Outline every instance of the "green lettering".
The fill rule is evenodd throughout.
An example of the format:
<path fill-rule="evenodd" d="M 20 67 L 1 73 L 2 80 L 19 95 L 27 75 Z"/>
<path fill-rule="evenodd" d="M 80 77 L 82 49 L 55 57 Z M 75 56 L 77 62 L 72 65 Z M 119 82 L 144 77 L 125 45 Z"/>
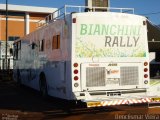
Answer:
<path fill-rule="evenodd" d="M 108 35 L 108 26 L 110 25 L 104 25 L 103 23 L 102 28 L 101 35 Z"/>
<path fill-rule="evenodd" d="M 141 31 L 141 27 L 143 26 L 133 25 L 116 25 L 100 24 L 81 24 L 80 27 L 80 35 L 109 35 L 124 36 L 124 35 L 127 36 L 139 36 Z"/>
<path fill-rule="evenodd" d="M 116 30 L 115 32 L 116 25 L 112 25 L 111 27 L 110 25 L 110 35 L 116 35 Z"/>
<path fill-rule="evenodd" d="M 118 25 L 117 34 L 118 35 L 124 35 L 125 26 L 123 25 L 124 26 Z"/>
<path fill-rule="evenodd" d="M 129 29 L 128 31 L 129 27 L 130 26 L 126 25 L 124 35 L 129 35 L 128 33 Z"/>
<path fill-rule="evenodd" d="M 136 35 L 137 27 L 138 26 L 133 26 L 133 24 L 130 28 L 130 35 L 136 36 L 134 35 Z"/>
<path fill-rule="evenodd" d="M 95 34 L 100 35 L 100 25 L 98 24 L 95 25 L 94 35 L 97 35 Z"/>
<path fill-rule="evenodd" d="M 89 24 L 89 31 L 88 35 L 92 35 L 92 28 L 93 24 Z"/>
<path fill-rule="evenodd" d="M 80 35 L 86 35 L 87 33 L 87 25 L 85 24 L 81 24 L 81 28 Z"/>
<path fill-rule="evenodd" d="M 138 26 L 137 34 L 139 37 L 140 34 L 141 26 Z"/>

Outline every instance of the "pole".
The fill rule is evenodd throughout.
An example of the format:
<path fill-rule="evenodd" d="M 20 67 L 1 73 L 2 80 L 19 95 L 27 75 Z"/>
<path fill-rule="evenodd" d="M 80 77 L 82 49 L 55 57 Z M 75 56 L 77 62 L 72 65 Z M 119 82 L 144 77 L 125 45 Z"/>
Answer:
<path fill-rule="evenodd" d="M 112 1 L 108 0 L 108 6 L 109 8 L 111 3 L 110 2 Z"/>
<path fill-rule="evenodd" d="M 6 51 L 5 56 L 5 62 L 6 70 L 9 68 L 6 66 L 8 66 L 7 63 L 8 63 L 7 56 L 7 51 L 8 37 L 8 0 L 6 0 L 6 40 L 5 53 Z"/>
<path fill-rule="evenodd" d="M 1 67 L 1 40 L 0 43 L 0 72 L 2 68 Z"/>

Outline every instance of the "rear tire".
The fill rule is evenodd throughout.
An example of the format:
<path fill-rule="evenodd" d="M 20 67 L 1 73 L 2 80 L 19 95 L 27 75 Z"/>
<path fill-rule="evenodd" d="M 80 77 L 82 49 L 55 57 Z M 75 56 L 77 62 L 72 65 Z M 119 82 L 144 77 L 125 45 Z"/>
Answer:
<path fill-rule="evenodd" d="M 21 86 L 22 84 L 20 72 L 21 71 L 17 70 L 17 84 Z"/>
<path fill-rule="evenodd" d="M 39 81 L 40 86 L 39 84 L 40 88 L 40 93 L 43 98 L 46 99 L 48 96 L 47 84 L 46 80 L 45 75 L 41 75 L 40 78 L 40 83 Z"/>

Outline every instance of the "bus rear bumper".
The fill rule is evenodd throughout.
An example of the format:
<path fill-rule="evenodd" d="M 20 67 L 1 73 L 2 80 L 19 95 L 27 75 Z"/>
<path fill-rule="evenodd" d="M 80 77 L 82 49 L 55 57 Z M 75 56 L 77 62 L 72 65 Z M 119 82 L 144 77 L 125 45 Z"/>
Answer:
<path fill-rule="evenodd" d="M 127 105 L 136 104 L 153 103 L 160 103 L 160 96 L 153 96 L 147 95 L 147 93 L 145 89 L 139 89 L 141 90 L 133 91 L 135 90 L 129 91 L 105 91 L 89 92 L 81 92 L 80 91 L 79 96 L 75 97 L 79 100 L 81 100 L 81 101 L 86 103 L 87 107 L 102 107 L 106 106 L 121 105 Z"/>
<path fill-rule="evenodd" d="M 135 99 L 137 98 L 133 99 L 129 99 L 125 98 L 127 99 L 116 100 L 112 100 L 100 101 L 83 101 L 86 102 L 88 108 L 89 107 L 104 107 L 109 106 L 124 105 L 131 105 L 135 104 L 135 105 L 147 103 L 160 103 L 160 102 L 160 98 L 145 98 Z M 153 100 L 155 99 L 159 99 L 159 100 Z"/>

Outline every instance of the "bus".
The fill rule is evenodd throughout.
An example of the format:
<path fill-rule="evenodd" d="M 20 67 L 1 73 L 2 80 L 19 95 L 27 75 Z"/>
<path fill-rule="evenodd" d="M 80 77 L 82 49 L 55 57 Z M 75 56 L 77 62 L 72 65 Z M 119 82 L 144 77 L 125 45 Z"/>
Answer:
<path fill-rule="evenodd" d="M 7 47 L 6 45 L 6 41 L 0 41 L 0 71 L 4 71 L 9 70 L 11 72 L 13 69 L 13 41 L 7 41 Z M 7 48 L 7 66 L 6 63 L 6 46 Z"/>
<path fill-rule="evenodd" d="M 44 19 L 46 20 L 39 21 L 37 30 L 15 41 L 13 46 L 14 48 L 14 67 L 13 76 L 14 80 L 21 84 L 28 86 L 41 92 L 42 96 L 51 96 L 70 101 L 78 101 L 86 103 L 87 107 L 107 106 L 114 105 L 130 104 L 147 103 L 152 101 L 151 93 L 149 85 L 150 81 L 149 76 L 149 57 L 147 33 L 147 18 L 145 17 L 134 14 L 134 9 L 124 8 L 101 8 L 94 7 L 90 8 L 82 6 L 66 6 L 59 9 Z M 125 13 L 125 11 L 132 11 L 132 13 Z"/>

